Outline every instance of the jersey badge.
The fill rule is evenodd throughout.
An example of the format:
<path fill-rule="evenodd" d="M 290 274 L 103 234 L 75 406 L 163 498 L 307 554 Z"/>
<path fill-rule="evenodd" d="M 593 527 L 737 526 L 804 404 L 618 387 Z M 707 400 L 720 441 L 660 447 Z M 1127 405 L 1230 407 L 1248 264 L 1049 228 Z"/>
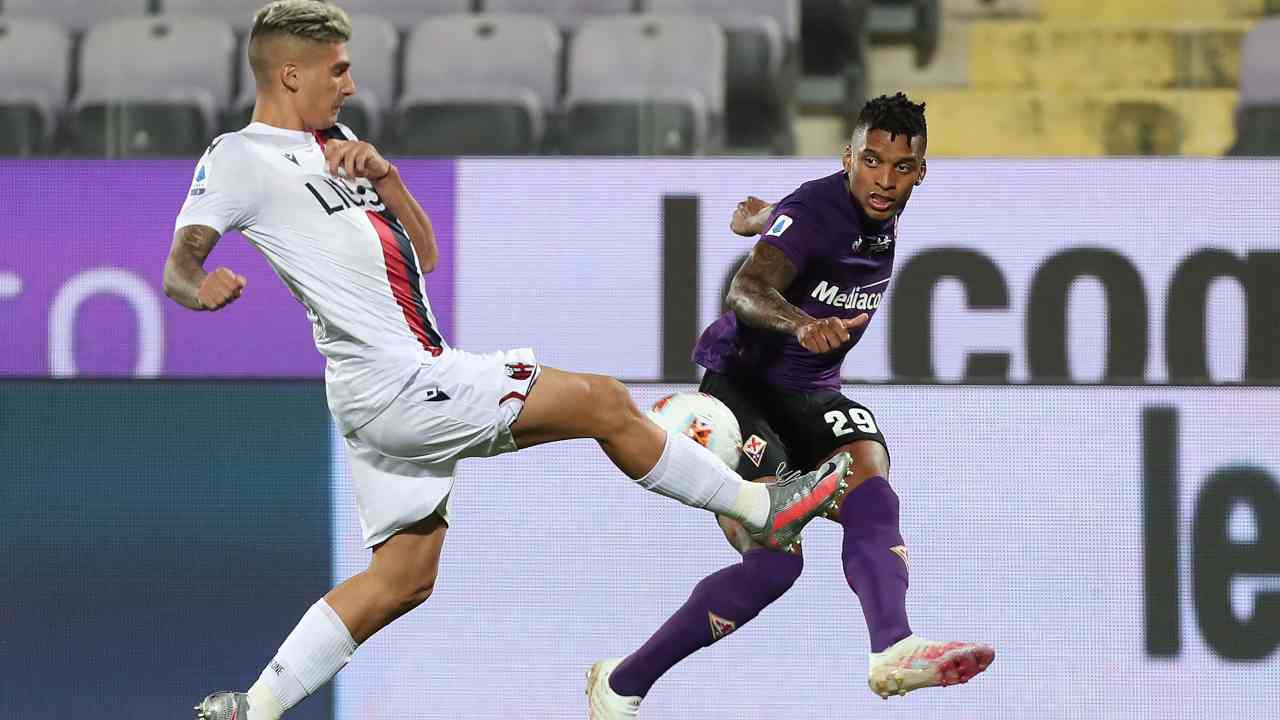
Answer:
<path fill-rule="evenodd" d="M 766 234 L 768 236 L 781 237 L 793 222 L 793 219 L 786 215 L 778 215 L 774 222 Z"/>
<path fill-rule="evenodd" d="M 520 362 L 515 363 L 507 363 L 505 367 L 505 372 L 507 376 L 516 381 L 522 381 L 531 377 L 536 367 L 535 365 Z"/>
<path fill-rule="evenodd" d="M 195 197 L 206 193 L 208 176 L 205 164 L 201 163 L 197 170 L 189 195 Z"/>
<path fill-rule="evenodd" d="M 282 156 L 294 164 L 300 167 L 299 163 L 294 154 L 289 152 L 285 152 Z"/>
<path fill-rule="evenodd" d="M 423 401 L 428 402 L 437 402 L 451 400 L 450 396 L 438 388 L 429 388 L 424 391 Z"/>
<path fill-rule="evenodd" d="M 865 249 L 869 254 L 877 254 L 885 252 L 891 247 L 894 241 L 893 235 L 889 234 L 883 234 L 872 236 L 859 236 L 852 244 L 852 253 L 858 253 Z"/>
<path fill-rule="evenodd" d="M 764 457 L 767 441 L 754 434 L 753 434 L 743 443 L 743 452 L 751 461 L 756 467 L 760 467 Z"/>

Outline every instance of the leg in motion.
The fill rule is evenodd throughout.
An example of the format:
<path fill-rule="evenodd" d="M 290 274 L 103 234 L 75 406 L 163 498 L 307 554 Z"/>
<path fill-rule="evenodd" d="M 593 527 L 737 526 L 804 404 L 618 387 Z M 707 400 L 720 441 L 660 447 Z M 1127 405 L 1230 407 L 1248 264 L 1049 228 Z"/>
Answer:
<path fill-rule="evenodd" d="M 717 519 L 730 544 L 742 554 L 741 562 L 718 570 L 700 581 L 684 604 L 637 650 L 624 659 L 603 660 L 594 664 L 588 674 L 588 701 L 591 717 L 600 720 L 622 720 L 636 716 L 640 702 L 657 680 L 686 658 L 742 627 L 789 590 L 803 571 L 803 557 L 798 546 L 789 552 L 766 549 L 752 539 L 751 534 L 738 521 L 722 516 Z M 738 472 L 760 483 L 774 479 L 774 469 L 787 466 L 787 447 L 763 415 L 757 401 L 725 377 L 705 377 L 702 390 L 722 400 L 735 413 L 744 437 L 751 440 L 750 447 L 739 461 Z"/>
<path fill-rule="evenodd" d="M 926 687 L 965 683 L 993 662 L 995 651 L 989 646 L 975 643 L 931 641 L 911 633 L 906 610 L 909 564 L 906 546 L 899 531 L 899 500 L 888 482 L 888 456 L 883 444 L 872 440 L 861 440 L 844 447 L 854 458 L 855 468 L 850 477 L 851 490 L 842 497 L 834 514 L 844 529 L 842 556 L 847 581 L 859 599 L 870 636 L 871 650 L 868 683 L 871 689 L 883 698 Z"/>
<path fill-rule="evenodd" d="M 840 456 L 817 470 L 786 483 L 750 484 L 692 439 L 666 433 L 642 414 L 621 382 L 603 376 L 565 372 L 543 366 L 541 376 L 529 394 L 519 419 L 510 427 L 517 445 L 522 448 L 559 440 L 590 437 L 596 440 L 614 464 L 642 487 L 689 505 L 730 517 L 748 527 L 762 544 L 776 548 L 794 543 L 805 523 L 832 508 L 836 494 L 845 487 L 848 457 Z"/>
<path fill-rule="evenodd" d="M 333 678 L 347 664 L 356 647 L 388 624 L 426 601 L 434 588 L 446 525 L 439 515 L 432 515 L 375 546 L 369 568 L 336 587 L 309 609 L 247 693 L 221 692 L 211 694 L 195 707 L 197 720 L 275 720 Z"/>

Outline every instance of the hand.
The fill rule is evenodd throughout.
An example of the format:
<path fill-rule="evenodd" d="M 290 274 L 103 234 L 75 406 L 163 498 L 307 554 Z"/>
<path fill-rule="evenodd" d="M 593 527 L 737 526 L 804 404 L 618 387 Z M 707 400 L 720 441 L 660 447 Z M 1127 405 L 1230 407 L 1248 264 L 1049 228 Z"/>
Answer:
<path fill-rule="evenodd" d="M 374 182 L 383 179 L 392 171 L 392 164 L 382 156 L 371 143 L 360 141 L 349 141 L 330 139 L 325 143 L 324 151 L 328 172 L 336 176 L 340 168 L 352 180 L 359 178 L 367 178 Z"/>
<path fill-rule="evenodd" d="M 773 206 L 757 197 L 751 196 L 737 205 L 731 219 L 730 228 L 736 234 L 749 237 L 761 234 L 764 230 L 764 225 L 772 211 Z"/>
<path fill-rule="evenodd" d="M 197 291 L 197 297 L 202 308 L 209 310 L 217 310 L 238 298 L 247 284 L 246 278 L 224 267 L 220 267 L 205 277 Z"/>
<path fill-rule="evenodd" d="M 832 317 L 814 320 L 799 327 L 796 331 L 795 335 L 801 346 L 813 353 L 825 353 L 839 348 L 850 341 L 850 331 L 866 325 L 869 320 L 869 314 L 863 313 L 851 319 Z"/>

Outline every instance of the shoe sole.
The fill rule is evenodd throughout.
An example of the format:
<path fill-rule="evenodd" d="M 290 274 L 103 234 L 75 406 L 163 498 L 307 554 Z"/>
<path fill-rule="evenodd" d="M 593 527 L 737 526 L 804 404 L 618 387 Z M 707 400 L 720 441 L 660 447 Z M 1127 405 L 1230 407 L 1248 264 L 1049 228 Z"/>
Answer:
<path fill-rule="evenodd" d="M 996 657 L 994 648 L 987 646 L 977 646 L 953 651 L 943 656 L 930 668 L 918 670 L 894 668 L 879 674 L 873 673 L 868 682 L 870 689 L 883 699 L 896 695 L 905 695 L 909 692 L 928 687 L 945 687 L 967 683 L 971 679 L 986 670 Z"/>

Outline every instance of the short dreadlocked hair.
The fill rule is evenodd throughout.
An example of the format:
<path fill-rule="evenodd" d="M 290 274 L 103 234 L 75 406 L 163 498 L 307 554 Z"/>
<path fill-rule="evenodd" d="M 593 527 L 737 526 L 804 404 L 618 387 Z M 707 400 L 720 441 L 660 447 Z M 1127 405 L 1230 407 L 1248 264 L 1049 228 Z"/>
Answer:
<path fill-rule="evenodd" d="M 884 95 L 869 100 L 860 111 L 854 127 L 855 134 L 862 129 L 878 129 L 891 133 L 891 139 L 900 134 L 906 135 L 908 139 L 918 136 L 927 140 L 927 127 L 925 117 L 925 103 L 914 103 L 901 91 L 892 96 Z"/>

